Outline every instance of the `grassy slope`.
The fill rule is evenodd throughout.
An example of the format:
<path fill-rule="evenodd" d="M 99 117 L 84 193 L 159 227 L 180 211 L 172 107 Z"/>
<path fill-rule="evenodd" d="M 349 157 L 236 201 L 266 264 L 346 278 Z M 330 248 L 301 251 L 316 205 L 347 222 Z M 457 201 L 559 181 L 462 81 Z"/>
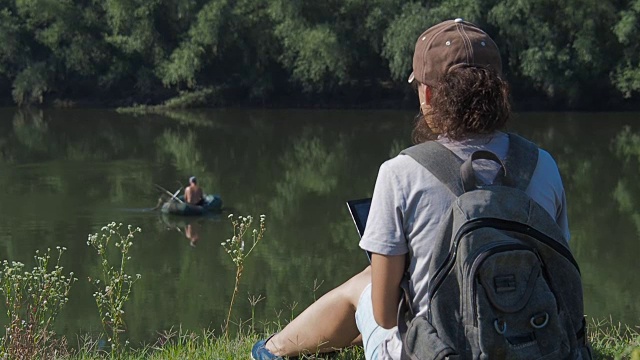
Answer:
<path fill-rule="evenodd" d="M 250 359 L 250 351 L 254 343 L 261 338 L 256 335 L 244 335 L 239 337 L 227 339 L 223 337 L 216 337 L 209 333 L 198 334 L 188 333 L 174 336 L 161 346 L 150 346 L 143 350 L 130 351 L 123 354 L 120 359 L 129 360 L 177 360 L 188 359 L 192 360 L 229 359 Z M 354 347 L 336 353 L 305 356 L 304 359 L 325 359 L 356 360 L 365 359 L 361 348 Z M 75 354 L 62 358 L 66 360 L 93 360 L 104 359 L 104 354 L 93 350 L 93 345 L 86 345 L 84 349 Z"/>
<path fill-rule="evenodd" d="M 191 359 L 195 360 L 214 359 L 249 359 L 251 347 L 260 337 L 254 334 L 228 338 L 215 336 L 208 331 L 201 334 L 189 333 L 174 333 L 164 337 L 161 345 L 149 346 L 142 350 L 132 350 L 122 354 L 121 359 L 128 360 L 148 359 L 153 360 L 166 360 Z M 617 357 L 623 359 L 640 360 L 640 338 L 637 331 L 619 326 L 611 326 L 608 321 L 590 323 L 590 339 L 594 352 L 594 359 L 613 359 Z M 350 348 L 340 352 L 305 356 L 304 359 L 322 359 L 361 360 L 365 358 L 361 348 Z M 104 359 L 105 354 L 95 351 L 95 343 L 87 342 L 79 352 L 62 359 L 69 360 L 93 360 Z"/>

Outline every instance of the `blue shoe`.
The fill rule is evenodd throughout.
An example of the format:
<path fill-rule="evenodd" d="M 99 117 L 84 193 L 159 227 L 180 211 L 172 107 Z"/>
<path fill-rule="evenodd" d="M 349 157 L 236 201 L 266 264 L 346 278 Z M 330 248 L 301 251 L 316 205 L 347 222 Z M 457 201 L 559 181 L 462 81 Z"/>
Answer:
<path fill-rule="evenodd" d="M 273 335 L 265 340 L 261 340 L 255 343 L 253 347 L 251 352 L 251 356 L 253 360 L 271 360 L 284 359 L 281 357 L 273 354 L 266 348 L 266 344 L 271 338 Z"/>

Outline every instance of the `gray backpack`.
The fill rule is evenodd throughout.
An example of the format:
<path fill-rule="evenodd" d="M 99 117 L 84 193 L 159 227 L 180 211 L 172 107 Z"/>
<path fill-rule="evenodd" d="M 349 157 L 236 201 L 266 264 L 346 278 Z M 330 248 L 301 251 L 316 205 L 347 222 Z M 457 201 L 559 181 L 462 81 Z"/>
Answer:
<path fill-rule="evenodd" d="M 591 351 L 586 342 L 581 278 L 578 266 L 556 221 L 524 192 L 537 165 L 538 147 L 517 135 L 509 134 L 510 146 L 504 163 L 489 151 L 477 151 L 464 162 L 438 142 L 427 142 L 402 151 L 424 166 L 457 196 L 439 230 L 429 270 L 428 310 L 425 316 L 414 316 L 410 310 L 411 299 L 407 287 L 399 314 L 398 324 L 403 344 L 403 359 L 425 360 L 438 359 L 591 359 Z M 503 166 L 492 185 L 477 185 L 472 162 L 479 159 L 494 160 Z"/>

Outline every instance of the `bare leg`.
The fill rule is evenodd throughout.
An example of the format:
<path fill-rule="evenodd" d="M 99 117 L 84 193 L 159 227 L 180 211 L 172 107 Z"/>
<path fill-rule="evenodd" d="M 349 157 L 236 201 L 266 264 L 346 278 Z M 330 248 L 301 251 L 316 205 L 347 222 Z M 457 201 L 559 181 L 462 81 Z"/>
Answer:
<path fill-rule="evenodd" d="M 280 332 L 271 338 L 265 347 L 272 353 L 279 356 L 295 356 L 306 353 L 326 352 L 356 344 L 361 342 L 361 336 L 356 326 L 355 317 L 356 307 L 360 296 L 365 287 L 371 282 L 370 266 L 363 271 L 323 296 L 305 310 Z"/>

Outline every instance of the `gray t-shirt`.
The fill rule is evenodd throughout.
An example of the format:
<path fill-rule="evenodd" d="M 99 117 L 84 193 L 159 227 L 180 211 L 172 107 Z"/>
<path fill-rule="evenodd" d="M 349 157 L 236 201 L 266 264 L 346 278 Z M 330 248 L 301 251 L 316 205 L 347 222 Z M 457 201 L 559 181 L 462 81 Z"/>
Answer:
<path fill-rule="evenodd" d="M 409 156 L 400 155 L 381 164 L 375 187 L 365 232 L 360 242 L 360 248 L 374 253 L 388 255 L 400 255 L 408 253 L 410 247 L 414 255 L 408 270 L 411 274 L 410 289 L 415 300 L 412 305 L 416 314 L 421 315 L 426 311 L 427 287 L 430 275 L 428 271 L 437 229 L 456 197 L 426 169 Z M 546 151 L 540 149 L 538 163 L 526 192 L 531 198 L 542 206 L 557 222 L 568 241 L 569 235 L 566 207 L 565 193 L 556 163 Z M 506 157 L 509 142 L 507 134 L 499 132 L 489 135 L 479 136 L 461 141 L 455 141 L 444 138 L 437 140 L 462 159 L 466 159 L 476 150 L 487 150 L 493 152 L 502 160 Z M 484 183 L 491 183 L 500 168 L 495 162 L 483 160 L 473 162 L 476 175 Z M 382 359 L 399 359 L 400 340 L 396 334 L 384 343 L 380 352 Z"/>

